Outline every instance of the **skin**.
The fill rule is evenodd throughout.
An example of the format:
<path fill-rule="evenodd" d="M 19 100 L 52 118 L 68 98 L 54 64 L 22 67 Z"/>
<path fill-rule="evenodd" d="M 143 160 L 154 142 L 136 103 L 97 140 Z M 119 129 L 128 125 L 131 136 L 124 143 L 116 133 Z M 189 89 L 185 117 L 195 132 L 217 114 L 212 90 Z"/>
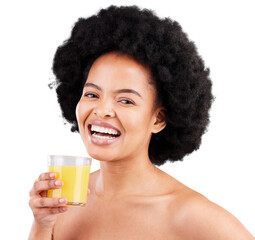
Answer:
<path fill-rule="evenodd" d="M 166 126 L 164 111 L 163 107 L 154 108 L 155 88 L 150 83 L 150 74 L 149 69 L 127 56 L 118 54 L 113 52 L 99 57 L 94 63 L 91 68 L 81 97 L 76 108 L 76 115 L 81 137 L 87 151 L 91 157 L 100 161 L 100 169 L 90 174 L 88 199 L 85 208 L 72 207 L 68 208 L 62 206 L 67 202 L 59 203 L 59 199 L 50 199 L 45 196 L 48 189 L 60 187 L 55 185 L 55 175 L 50 177 L 50 173 L 42 174 L 34 184 L 30 194 L 30 206 L 34 214 L 34 223 L 31 230 L 30 239 L 51 239 L 52 233 L 55 239 L 67 240 L 74 239 L 95 239 L 99 240 L 132 239 L 154 239 L 175 240 L 184 239 L 209 240 L 213 239 L 226 240 L 244 239 L 250 240 L 254 238 L 234 216 L 199 193 L 189 188 L 156 167 L 149 161 L 148 150 L 151 135 L 160 131 Z M 96 120 L 109 123 L 121 130 L 121 135 L 118 140 L 112 144 L 104 146 L 93 144 L 89 139 L 87 124 L 91 120 Z M 131 93 L 116 92 L 120 89 L 132 89 L 138 92 L 141 96 Z"/>

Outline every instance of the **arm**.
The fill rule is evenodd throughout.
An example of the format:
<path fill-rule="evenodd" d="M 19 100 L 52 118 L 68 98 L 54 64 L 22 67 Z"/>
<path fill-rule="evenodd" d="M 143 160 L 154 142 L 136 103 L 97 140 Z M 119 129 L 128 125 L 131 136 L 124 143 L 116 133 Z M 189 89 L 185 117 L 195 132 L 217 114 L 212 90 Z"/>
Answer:
<path fill-rule="evenodd" d="M 34 221 L 30 233 L 28 240 L 51 240 L 53 236 L 53 228 L 55 223 L 57 219 L 57 214 L 66 213 L 67 207 L 63 206 L 67 203 L 67 199 L 49 198 L 47 196 L 47 192 L 49 189 L 53 189 L 62 187 L 63 182 L 55 180 L 57 174 L 51 173 L 44 173 L 40 175 L 39 180 L 36 180 L 30 192 L 30 199 L 29 204 L 34 216 Z"/>
<path fill-rule="evenodd" d="M 33 239 L 40 240 L 52 240 L 53 238 L 52 232 L 52 228 L 43 227 L 39 225 L 34 221 L 32 226 L 28 240 L 35 240 Z"/>

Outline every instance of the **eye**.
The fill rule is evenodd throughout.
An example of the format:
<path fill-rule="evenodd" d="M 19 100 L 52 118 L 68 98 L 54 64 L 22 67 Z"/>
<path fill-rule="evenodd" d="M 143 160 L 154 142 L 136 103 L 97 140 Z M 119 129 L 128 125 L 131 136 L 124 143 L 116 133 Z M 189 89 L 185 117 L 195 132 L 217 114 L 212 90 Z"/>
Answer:
<path fill-rule="evenodd" d="M 93 98 L 97 97 L 98 96 L 92 93 L 86 93 L 85 92 L 84 97 Z"/>
<path fill-rule="evenodd" d="M 133 104 L 133 105 L 135 104 L 131 101 L 126 99 L 123 99 L 119 101 L 125 104 Z"/>

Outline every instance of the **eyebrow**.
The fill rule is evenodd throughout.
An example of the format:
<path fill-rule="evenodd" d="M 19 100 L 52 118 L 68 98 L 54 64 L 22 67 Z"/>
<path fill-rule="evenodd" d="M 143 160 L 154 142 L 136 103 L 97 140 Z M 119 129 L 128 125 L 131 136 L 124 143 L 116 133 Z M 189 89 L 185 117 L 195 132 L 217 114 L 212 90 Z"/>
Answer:
<path fill-rule="evenodd" d="M 132 89 L 117 89 L 119 90 L 115 90 L 114 93 L 132 93 L 142 98 L 142 96 L 136 91 Z M 86 83 L 84 87 L 92 87 L 98 89 L 100 91 L 102 91 L 102 88 L 95 84 L 91 83 Z"/>

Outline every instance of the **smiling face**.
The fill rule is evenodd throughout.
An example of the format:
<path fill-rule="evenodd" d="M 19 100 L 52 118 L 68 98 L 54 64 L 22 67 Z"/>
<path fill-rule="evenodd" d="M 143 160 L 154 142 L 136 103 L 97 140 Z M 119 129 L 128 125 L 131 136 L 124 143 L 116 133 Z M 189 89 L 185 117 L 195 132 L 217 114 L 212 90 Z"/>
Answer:
<path fill-rule="evenodd" d="M 88 153 L 92 158 L 104 161 L 118 160 L 127 158 L 130 159 L 141 156 L 148 156 L 148 149 L 150 140 L 152 133 L 156 133 L 162 130 L 165 126 L 164 116 L 162 106 L 154 110 L 154 103 L 156 94 L 154 86 L 150 83 L 150 74 L 147 68 L 142 65 L 128 56 L 115 53 L 108 53 L 99 57 L 93 64 L 89 72 L 80 100 L 77 105 L 76 110 L 76 116 L 81 137 Z"/>

